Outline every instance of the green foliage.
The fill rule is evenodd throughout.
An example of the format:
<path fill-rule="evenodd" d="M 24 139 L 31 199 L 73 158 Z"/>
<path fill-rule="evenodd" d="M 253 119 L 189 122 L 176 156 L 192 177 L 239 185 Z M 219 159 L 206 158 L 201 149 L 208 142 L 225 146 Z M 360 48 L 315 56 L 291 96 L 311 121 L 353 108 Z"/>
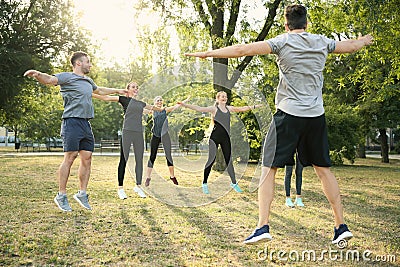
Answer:
<path fill-rule="evenodd" d="M 310 31 L 327 35 L 328 37 L 333 35 L 339 40 L 344 40 L 350 38 L 356 38 L 359 33 L 364 34 L 371 33 L 374 38 L 374 44 L 356 53 L 347 55 L 333 55 L 328 59 L 325 75 L 326 91 L 335 95 L 338 102 L 357 108 L 357 112 L 361 116 L 360 127 L 364 135 L 373 132 L 377 129 L 392 128 L 400 124 L 400 88 L 399 84 L 400 76 L 399 60 L 400 56 L 400 36 L 399 31 L 400 18 L 396 1 L 371 1 L 367 0 L 355 1 L 335 1 L 335 6 L 329 1 L 314 1 L 309 1 L 310 19 L 312 23 Z"/>
<path fill-rule="evenodd" d="M 332 151 L 332 149 L 329 153 L 332 165 L 335 166 L 339 166 L 344 165 L 344 162 L 343 155 L 342 151 Z"/>
<path fill-rule="evenodd" d="M 363 136 L 363 133 L 360 128 L 361 120 L 358 115 L 357 110 L 347 105 L 338 103 L 335 101 L 333 96 L 325 95 L 325 100 L 326 106 L 325 110 L 328 132 L 328 137 L 330 149 L 335 154 L 341 154 L 337 161 L 340 161 L 341 156 L 353 163 L 356 156 L 356 149 L 360 142 Z"/>
<path fill-rule="evenodd" d="M 21 129 L 27 138 L 38 139 L 51 136 L 58 135 L 60 126 L 60 98 L 55 94 L 53 88 L 42 86 L 32 79 L 23 78 L 23 73 L 27 70 L 32 68 L 51 73 L 56 64 L 62 67 L 64 59 L 74 50 L 85 50 L 88 40 L 83 30 L 79 29 L 72 8 L 70 1 L 57 0 L 53 1 L 47 0 L 25 1 L 9 0 L 11 1 L 1 1 L 0 10 L 0 41 L 2 45 L 0 49 L 0 85 L 2 96 L 0 100 L 0 124 L 13 129 L 18 133 Z"/>

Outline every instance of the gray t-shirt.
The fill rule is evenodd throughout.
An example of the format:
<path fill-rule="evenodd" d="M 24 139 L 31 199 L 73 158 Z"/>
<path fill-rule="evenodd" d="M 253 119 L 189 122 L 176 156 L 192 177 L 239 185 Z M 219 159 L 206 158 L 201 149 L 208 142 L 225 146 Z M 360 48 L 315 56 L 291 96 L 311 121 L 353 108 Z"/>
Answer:
<path fill-rule="evenodd" d="M 322 95 L 323 81 L 323 71 L 328 53 L 334 52 L 336 45 L 335 40 L 319 35 L 304 32 L 302 33 L 286 33 L 265 41 L 270 45 L 273 54 L 276 54 L 279 71 L 279 82 L 275 99 L 276 108 L 294 116 L 307 117 L 316 117 L 322 115 L 324 111 Z"/>
<path fill-rule="evenodd" d="M 138 132 L 143 132 L 144 128 L 143 130 L 142 117 L 144 108 L 146 105 L 146 103 L 136 99 L 124 96 L 119 96 L 119 102 L 123 107 L 125 113 L 124 115 L 123 130 L 126 130 Z"/>
<path fill-rule="evenodd" d="M 63 119 L 72 117 L 79 118 L 90 119 L 94 117 L 94 110 L 92 102 L 92 92 L 98 88 L 96 84 L 88 77 L 84 76 L 80 76 L 74 73 L 70 72 L 64 72 L 53 75 L 58 78 L 58 84 L 61 87 L 60 91 L 63 98 L 64 104 L 64 111 L 62 117 Z"/>

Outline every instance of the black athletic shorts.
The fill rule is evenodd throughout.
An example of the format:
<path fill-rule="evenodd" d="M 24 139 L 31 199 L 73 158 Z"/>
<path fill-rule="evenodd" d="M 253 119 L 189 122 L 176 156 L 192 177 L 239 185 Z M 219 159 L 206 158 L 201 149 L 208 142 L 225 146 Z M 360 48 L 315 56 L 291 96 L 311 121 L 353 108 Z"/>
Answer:
<path fill-rule="evenodd" d="M 294 159 L 294 155 L 297 150 L 298 156 L 301 163 L 304 167 L 314 165 L 322 167 L 330 167 L 331 163 L 329 155 L 329 150 L 325 115 L 314 117 L 299 117 L 287 114 L 279 109 L 273 116 L 273 120 L 271 124 L 267 135 L 264 141 L 262 166 L 283 168 L 286 165 L 295 165 Z"/>

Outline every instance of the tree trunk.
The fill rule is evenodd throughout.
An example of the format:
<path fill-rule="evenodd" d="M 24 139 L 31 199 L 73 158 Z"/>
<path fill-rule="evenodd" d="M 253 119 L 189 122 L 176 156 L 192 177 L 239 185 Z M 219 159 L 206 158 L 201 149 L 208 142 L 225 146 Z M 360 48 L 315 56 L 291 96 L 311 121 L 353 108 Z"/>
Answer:
<path fill-rule="evenodd" d="M 366 153 L 365 138 L 362 138 L 362 139 L 357 148 L 357 157 L 360 158 L 366 158 Z"/>
<path fill-rule="evenodd" d="M 379 129 L 380 137 L 381 152 L 382 160 L 380 160 L 384 163 L 389 163 L 389 152 L 388 141 L 386 133 L 386 129 Z"/>

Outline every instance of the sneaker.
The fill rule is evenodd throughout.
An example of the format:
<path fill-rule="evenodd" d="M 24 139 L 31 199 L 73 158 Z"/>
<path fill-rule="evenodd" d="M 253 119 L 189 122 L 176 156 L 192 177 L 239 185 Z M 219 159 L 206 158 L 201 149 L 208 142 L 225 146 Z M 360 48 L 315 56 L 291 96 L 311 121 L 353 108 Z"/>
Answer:
<path fill-rule="evenodd" d="M 257 228 L 249 237 L 245 239 L 244 244 L 254 244 L 258 243 L 262 241 L 268 241 L 272 240 L 272 238 L 269 232 L 269 225 L 265 225 L 260 228 Z"/>
<path fill-rule="evenodd" d="M 58 193 L 54 199 L 54 201 L 57 205 L 60 210 L 68 212 L 72 211 L 72 209 L 69 204 L 68 199 L 66 194 L 60 195 Z"/>
<path fill-rule="evenodd" d="M 127 199 L 127 197 L 126 193 L 125 193 L 123 188 L 119 188 L 117 192 L 120 199 Z"/>
<path fill-rule="evenodd" d="M 178 185 L 178 181 L 177 181 L 176 177 L 170 177 L 171 181 L 176 185 Z"/>
<path fill-rule="evenodd" d="M 304 205 L 302 201 L 302 198 L 298 197 L 296 197 L 294 204 L 299 207 L 304 207 Z"/>
<path fill-rule="evenodd" d="M 91 206 L 89 204 L 89 195 L 87 194 L 81 195 L 79 192 L 75 194 L 74 193 L 73 197 L 81 206 L 89 210 L 92 210 Z"/>
<path fill-rule="evenodd" d="M 146 194 L 144 192 L 139 186 L 135 186 L 134 188 L 134 192 L 135 192 L 142 198 L 146 198 Z"/>
<path fill-rule="evenodd" d="M 346 224 L 340 224 L 338 229 L 334 228 L 334 237 L 332 241 L 332 244 L 337 244 L 342 240 L 348 240 L 352 238 L 353 236 L 353 235 L 349 230 Z"/>
<path fill-rule="evenodd" d="M 151 178 L 147 178 L 145 182 L 145 186 L 148 187 L 150 184 Z"/>
<path fill-rule="evenodd" d="M 231 183 L 230 185 L 236 192 L 240 193 L 244 192 L 243 191 L 236 182 L 236 184 Z"/>
<path fill-rule="evenodd" d="M 204 194 L 209 194 L 208 184 L 207 183 L 203 183 L 202 186 L 202 190 Z"/>
<path fill-rule="evenodd" d="M 294 208 L 294 206 L 295 206 L 290 197 L 288 197 L 287 196 L 285 205 L 290 208 Z"/>

